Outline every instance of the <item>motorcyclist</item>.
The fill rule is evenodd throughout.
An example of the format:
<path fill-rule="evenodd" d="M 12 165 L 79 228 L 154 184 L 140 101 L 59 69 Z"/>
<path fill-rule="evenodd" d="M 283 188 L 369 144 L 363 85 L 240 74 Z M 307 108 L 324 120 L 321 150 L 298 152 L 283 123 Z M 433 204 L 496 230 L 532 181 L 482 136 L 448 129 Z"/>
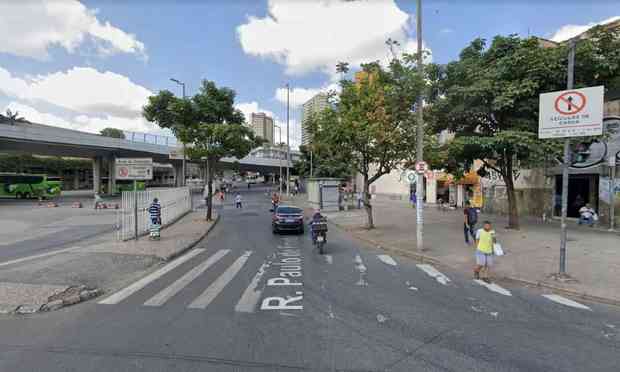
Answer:
<path fill-rule="evenodd" d="M 272 207 L 274 211 L 277 209 L 280 199 L 278 194 L 274 192 L 271 199 L 272 205 Z"/>
<path fill-rule="evenodd" d="M 314 213 L 310 222 L 311 229 L 311 233 L 313 244 L 316 243 L 316 239 L 319 233 L 315 230 L 314 223 L 323 222 L 324 222 L 325 218 L 324 217 L 321 213 L 320 209 L 317 208 Z"/>

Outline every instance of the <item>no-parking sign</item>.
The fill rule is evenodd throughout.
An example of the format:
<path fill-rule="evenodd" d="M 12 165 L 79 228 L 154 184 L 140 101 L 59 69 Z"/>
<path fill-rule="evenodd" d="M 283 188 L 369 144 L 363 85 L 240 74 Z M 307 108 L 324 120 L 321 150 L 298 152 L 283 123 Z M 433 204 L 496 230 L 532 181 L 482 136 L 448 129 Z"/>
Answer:
<path fill-rule="evenodd" d="M 603 109 L 604 87 L 601 86 L 568 90 L 541 94 L 539 100 L 539 138 L 560 138 L 590 136 L 601 135 L 603 131 Z"/>
<path fill-rule="evenodd" d="M 151 158 L 116 158 L 116 180 L 151 180 L 153 176 L 153 162 Z"/>

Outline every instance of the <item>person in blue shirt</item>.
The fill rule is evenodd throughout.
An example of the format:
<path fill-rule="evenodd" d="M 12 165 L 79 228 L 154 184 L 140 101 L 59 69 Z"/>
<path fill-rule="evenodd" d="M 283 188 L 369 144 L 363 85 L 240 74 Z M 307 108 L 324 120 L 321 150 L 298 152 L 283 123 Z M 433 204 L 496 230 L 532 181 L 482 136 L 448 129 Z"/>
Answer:
<path fill-rule="evenodd" d="M 152 203 L 149 207 L 148 210 L 151 222 L 155 225 L 161 225 L 161 206 L 157 198 L 154 198 Z"/>

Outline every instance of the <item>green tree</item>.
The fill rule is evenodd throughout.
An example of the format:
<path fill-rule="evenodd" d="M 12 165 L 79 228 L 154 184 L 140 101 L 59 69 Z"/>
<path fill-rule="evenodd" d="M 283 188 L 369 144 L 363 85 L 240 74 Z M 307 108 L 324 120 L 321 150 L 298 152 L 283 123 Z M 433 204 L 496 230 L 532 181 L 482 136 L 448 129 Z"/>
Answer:
<path fill-rule="evenodd" d="M 561 153 L 561 144 L 556 140 L 538 140 L 538 101 L 540 93 L 565 89 L 567 48 L 564 44 L 554 48 L 543 48 L 536 38 L 523 39 L 512 36 L 496 36 L 488 48 L 484 39 L 476 39 L 460 53 L 459 59 L 446 65 L 430 65 L 427 70 L 431 85 L 426 116 L 428 121 L 436 132 L 447 129 L 455 133 L 457 137 L 446 147 L 449 155 L 448 169 L 460 174 L 470 169 L 475 160 L 482 160 L 483 166 L 479 172 L 483 175 L 490 171 L 496 171 L 506 184 L 509 208 L 509 227 L 519 229 L 519 220 L 514 183 L 515 170 L 519 167 L 539 166 L 547 159 L 553 159 Z M 620 70 L 620 44 L 616 32 L 595 28 L 592 38 L 580 41 L 577 48 L 577 61 L 575 71 L 575 87 L 616 84 Z"/>
<path fill-rule="evenodd" d="M 388 67 L 384 68 L 377 62 L 362 65 L 361 79 L 355 82 L 343 79 L 341 83 L 341 93 L 336 101 L 312 122 L 313 144 L 319 152 L 324 151 L 349 165 L 363 177 L 363 202 L 367 215 L 367 228 L 374 228 L 374 224 L 370 196 L 370 185 L 384 175 L 389 173 L 415 157 L 415 117 L 411 109 L 423 87 L 423 82 L 416 70 L 412 56 L 404 56 L 402 60 L 394 58 Z"/>
<path fill-rule="evenodd" d="M 149 97 L 149 102 L 143 109 L 143 114 L 147 120 L 155 122 L 161 127 L 171 129 L 177 138 L 187 145 L 187 154 L 190 159 L 198 161 L 205 161 L 208 173 L 207 184 L 208 191 L 207 200 L 207 219 L 212 220 L 212 207 L 213 181 L 217 163 L 222 157 L 235 157 L 240 159 L 248 155 L 252 149 L 261 145 L 263 141 L 255 137 L 251 129 L 244 125 L 244 117 L 241 111 L 234 108 L 234 101 L 236 93 L 231 89 L 224 87 L 218 88 L 214 82 L 204 80 L 197 94 L 190 98 L 182 99 L 176 98 L 170 91 L 162 91 L 158 95 Z"/>
<path fill-rule="evenodd" d="M 107 137 L 122 139 L 125 139 L 125 135 L 123 131 L 119 129 L 115 128 L 107 127 L 109 128 L 105 128 L 100 131 L 100 135 Z"/>
<path fill-rule="evenodd" d="M 0 115 L 0 123 L 6 123 L 10 125 L 14 125 L 17 123 L 28 123 L 28 122 L 24 117 L 20 117 L 18 111 L 14 112 L 7 108 L 6 112 L 6 116 L 1 114 Z"/>

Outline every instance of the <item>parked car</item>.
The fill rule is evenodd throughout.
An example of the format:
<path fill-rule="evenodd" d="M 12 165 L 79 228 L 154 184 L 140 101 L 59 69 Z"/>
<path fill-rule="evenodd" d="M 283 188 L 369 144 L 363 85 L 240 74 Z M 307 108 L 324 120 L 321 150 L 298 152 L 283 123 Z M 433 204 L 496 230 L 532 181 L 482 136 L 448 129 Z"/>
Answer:
<path fill-rule="evenodd" d="M 273 214 L 272 223 L 272 230 L 274 234 L 284 231 L 292 231 L 300 234 L 304 234 L 304 226 L 303 209 L 293 206 L 282 205 L 277 207 Z"/>

